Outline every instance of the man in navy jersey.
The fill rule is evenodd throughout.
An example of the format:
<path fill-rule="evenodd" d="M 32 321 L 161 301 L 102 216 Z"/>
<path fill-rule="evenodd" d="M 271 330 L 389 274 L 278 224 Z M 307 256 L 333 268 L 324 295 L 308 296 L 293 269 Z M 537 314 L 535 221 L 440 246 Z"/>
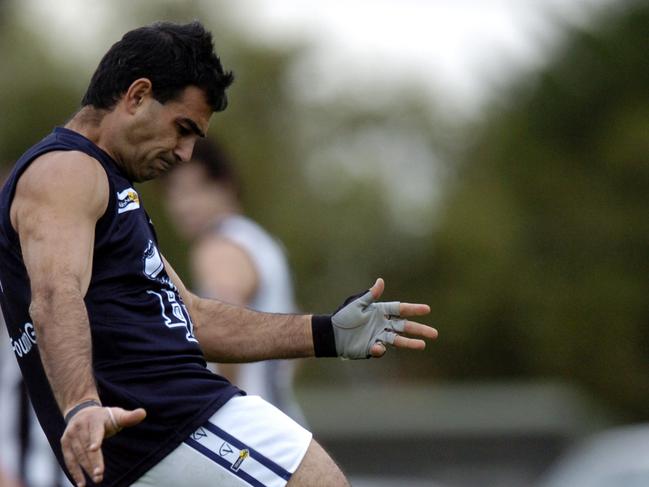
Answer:
<path fill-rule="evenodd" d="M 156 233 L 133 183 L 152 179 L 190 158 L 196 138 L 205 136 L 212 113 L 223 110 L 227 104 L 225 90 L 233 81 L 213 51 L 212 37 L 197 21 L 186 25 L 158 23 L 130 31 L 105 54 L 92 78 L 79 111 L 67 122 L 31 148 L 18 160 L 0 194 L 0 300 L 12 346 L 36 414 L 60 463 L 77 485 L 193 486 L 348 486 L 343 474 L 307 431 L 257 396 L 245 396 L 225 379 L 207 370 L 205 362 L 246 362 L 275 358 L 339 356 L 354 359 L 380 357 L 388 344 L 407 349 L 424 349 L 424 338 L 436 338 L 436 330 L 403 318 L 429 313 L 428 305 L 377 301 L 385 286 L 379 278 L 368 292 L 349 298 L 333 315 L 285 315 L 262 313 L 191 295 L 158 249 Z"/>

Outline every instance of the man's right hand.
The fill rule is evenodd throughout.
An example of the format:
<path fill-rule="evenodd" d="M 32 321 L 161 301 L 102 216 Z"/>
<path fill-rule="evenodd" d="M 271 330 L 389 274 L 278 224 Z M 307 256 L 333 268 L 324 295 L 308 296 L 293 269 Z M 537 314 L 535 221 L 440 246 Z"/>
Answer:
<path fill-rule="evenodd" d="M 104 464 L 101 446 L 104 438 L 108 438 L 118 433 L 121 429 L 139 424 L 146 416 L 145 410 L 141 408 L 130 411 L 117 407 L 105 407 L 95 406 L 85 408 L 73 416 L 67 426 L 61 439 L 62 451 L 66 465 L 75 482 L 78 487 L 85 487 L 84 470 L 95 483 L 99 483 L 103 480 Z"/>

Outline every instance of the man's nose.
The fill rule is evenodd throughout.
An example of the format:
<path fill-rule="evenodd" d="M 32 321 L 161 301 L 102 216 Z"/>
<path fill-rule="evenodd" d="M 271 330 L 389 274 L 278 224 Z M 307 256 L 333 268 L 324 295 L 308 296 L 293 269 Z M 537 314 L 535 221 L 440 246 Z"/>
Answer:
<path fill-rule="evenodd" d="M 180 140 L 174 152 L 177 159 L 184 163 L 188 162 L 191 158 L 195 142 L 195 138 L 185 138 Z"/>

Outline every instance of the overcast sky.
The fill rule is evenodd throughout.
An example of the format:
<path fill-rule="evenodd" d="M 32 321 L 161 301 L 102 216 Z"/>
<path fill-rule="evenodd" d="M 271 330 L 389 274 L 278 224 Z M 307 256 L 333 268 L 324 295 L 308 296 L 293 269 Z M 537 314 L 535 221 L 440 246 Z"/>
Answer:
<path fill-rule="evenodd" d="M 595 8 L 612 4 L 616 0 L 326 0 L 227 0 L 216 4 L 229 9 L 235 22 L 246 36 L 263 44 L 308 41 L 311 47 L 296 69 L 296 78 L 321 80 L 320 90 L 311 92 L 321 96 L 357 80 L 366 83 L 389 83 L 393 77 L 407 76 L 418 80 L 450 108 L 467 113 L 474 111 L 493 92 L 493 88 L 519 71 L 538 65 L 557 42 L 562 23 L 585 23 Z M 19 5 L 25 16 L 39 28 L 48 41 L 91 62 L 104 52 L 106 35 L 115 37 L 123 14 L 114 10 L 125 2 L 70 0 L 59 2 L 47 0 L 25 0 Z M 199 0 L 207 10 L 215 9 L 213 0 Z M 178 3 L 183 0 L 165 0 L 169 3 Z"/>
<path fill-rule="evenodd" d="M 489 97 L 492 88 L 519 71 L 540 64 L 558 41 L 563 23 L 584 24 L 596 8 L 610 4 L 613 0 L 330 0 L 326 2 L 293 0 L 245 0 L 237 2 L 237 17 L 244 32 L 262 42 L 284 42 L 294 39 L 310 39 L 313 46 L 302 65 L 303 74 L 323 81 L 323 89 L 347 84 L 353 78 L 371 82 L 377 77 L 387 81 L 404 73 L 419 79 L 444 103 L 470 113 Z"/>

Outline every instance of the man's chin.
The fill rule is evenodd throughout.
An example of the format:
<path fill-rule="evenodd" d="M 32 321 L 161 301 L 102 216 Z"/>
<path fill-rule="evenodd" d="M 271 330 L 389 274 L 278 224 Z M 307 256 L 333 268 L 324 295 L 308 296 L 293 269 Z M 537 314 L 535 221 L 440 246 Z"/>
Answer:
<path fill-rule="evenodd" d="M 142 174 L 140 174 L 133 178 L 134 182 L 140 183 L 159 178 L 167 172 L 167 171 L 159 169 L 150 169 Z"/>

